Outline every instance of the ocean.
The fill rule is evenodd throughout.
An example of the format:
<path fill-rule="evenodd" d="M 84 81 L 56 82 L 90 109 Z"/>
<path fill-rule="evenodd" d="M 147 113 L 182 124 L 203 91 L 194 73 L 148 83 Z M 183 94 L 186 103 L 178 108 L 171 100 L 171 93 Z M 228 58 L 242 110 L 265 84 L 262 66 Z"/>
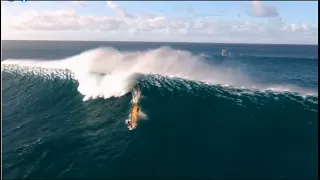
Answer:
<path fill-rule="evenodd" d="M 305 178 L 318 179 L 318 45 L 207 44 L 193 43 L 117 42 L 22 41 L 2 41 L 2 170 L 4 179 L 37 179 L 41 178 L 56 179 L 186 179 L 275 178 L 280 179 Z M 125 123 L 129 116 L 132 105 L 132 87 L 138 87 L 142 93 L 139 106 L 146 117 L 139 120 L 137 128 L 130 131 Z"/>

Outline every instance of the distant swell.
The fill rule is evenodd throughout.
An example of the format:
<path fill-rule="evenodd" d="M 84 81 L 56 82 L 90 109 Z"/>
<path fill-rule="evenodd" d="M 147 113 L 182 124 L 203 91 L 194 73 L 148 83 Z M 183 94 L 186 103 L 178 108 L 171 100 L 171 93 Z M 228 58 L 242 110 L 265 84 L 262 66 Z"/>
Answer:
<path fill-rule="evenodd" d="M 281 58 L 282 60 L 299 61 L 318 60 L 318 57 L 314 56 L 315 57 L 295 57 L 279 56 L 275 56 L 259 55 L 261 56 L 257 55 L 243 54 L 239 54 L 239 56 L 243 57 L 247 57 L 252 59 L 261 58 L 267 60 L 273 60 Z"/>

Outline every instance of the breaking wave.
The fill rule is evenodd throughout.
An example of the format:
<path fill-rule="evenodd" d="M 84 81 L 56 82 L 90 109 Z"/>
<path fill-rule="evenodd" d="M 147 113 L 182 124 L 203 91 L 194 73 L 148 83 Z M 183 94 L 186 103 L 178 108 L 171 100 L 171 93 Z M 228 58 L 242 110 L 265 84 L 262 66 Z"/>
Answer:
<path fill-rule="evenodd" d="M 78 80 L 78 91 L 84 96 L 83 100 L 85 101 L 90 99 L 101 98 L 119 97 L 129 92 L 136 83 L 142 79 L 150 79 L 150 83 L 156 86 L 161 86 L 161 84 L 169 84 L 173 85 L 175 80 L 183 83 L 186 89 L 191 89 L 190 82 L 204 85 L 206 84 L 237 89 L 242 89 L 246 91 L 263 91 L 286 92 L 298 93 L 304 95 L 309 95 L 318 96 L 317 92 L 292 85 L 283 85 L 261 84 L 253 80 L 242 71 L 240 67 L 234 66 L 215 65 L 208 63 L 204 57 L 200 55 L 195 55 L 187 51 L 177 50 L 167 47 L 162 47 L 157 49 L 140 52 L 122 52 L 110 47 L 89 50 L 77 55 L 63 59 L 51 60 L 40 59 L 36 60 L 24 59 L 7 59 L 2 62 L 2 71 L 38 75 L 49 78 L 53 78 L 57 77 Z"/>

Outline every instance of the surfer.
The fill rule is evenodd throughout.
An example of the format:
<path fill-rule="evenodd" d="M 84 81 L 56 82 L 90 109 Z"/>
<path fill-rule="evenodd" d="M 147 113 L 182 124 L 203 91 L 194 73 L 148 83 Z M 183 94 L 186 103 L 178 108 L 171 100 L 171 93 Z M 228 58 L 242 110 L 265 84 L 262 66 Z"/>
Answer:
<path fill-rule="evenodd" d="M 226 55 L 225 52 L 226 54 L 226 49 L 222 49 L 221 56 L 226 56 Z"/>
<path fill-rule="evenodd" d="M 130 120 L 128 124 L 130 129 L 135 129 L 137 125 L 137 122 L 139 118 L 139 109 L 140 109 L 137 103 L 135 104 L 134 105 L 131 111 L 131 115 Z"/>
<path fill-rule="evenodd" d="M 133 92 L 133 106 L 130 113 L 130 119 L 126 122 L 128 126 L 129 130 L 132 130 L 136 128 L 137 124 L 137 123 L 139 119 L 140 108 L 138 104 L 139 102 L 140 95 L 140 91 L 138 89 L 134 89 Z"/>

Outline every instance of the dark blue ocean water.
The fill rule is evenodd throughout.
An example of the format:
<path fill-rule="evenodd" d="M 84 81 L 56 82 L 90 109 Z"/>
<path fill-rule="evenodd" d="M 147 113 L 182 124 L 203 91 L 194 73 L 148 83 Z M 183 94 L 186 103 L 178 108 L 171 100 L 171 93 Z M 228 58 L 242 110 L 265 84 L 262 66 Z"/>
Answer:
<path fill-rule="evenodd" d="M 2 41 L 2 159 L 3 179 L 68 178 L 123 178 L 127 179 L 156 178 L 190 178 L 194 179 L 225 178 L 318 178 L 318 46 L 306 45 L 271 45 L 225 44 L 163 43 L 121 42 L 70 42 L 36 41 Z M 147 115 L 147 120 L 140 120 L 137 129 L 129 131 L 124 123 L 130 112 L 132 95 L 130 91 L 133 86 L 139 86 L 143 97 L 140 101 L 141 110 Z M 91 100 L 83 101 L 84 95 L 91 95 Z M 226 49 L 227 53 L 222 57 L 221 49 Z M 111 47 L 115 49 L 98 49 L 99 47 Z M 56 61 L 63 64 L 57 69 Z M 131 78 L 127 80 L 122 79 L 129 74 Z M 102 94 L 107 98 L 98 98 Z"/>

